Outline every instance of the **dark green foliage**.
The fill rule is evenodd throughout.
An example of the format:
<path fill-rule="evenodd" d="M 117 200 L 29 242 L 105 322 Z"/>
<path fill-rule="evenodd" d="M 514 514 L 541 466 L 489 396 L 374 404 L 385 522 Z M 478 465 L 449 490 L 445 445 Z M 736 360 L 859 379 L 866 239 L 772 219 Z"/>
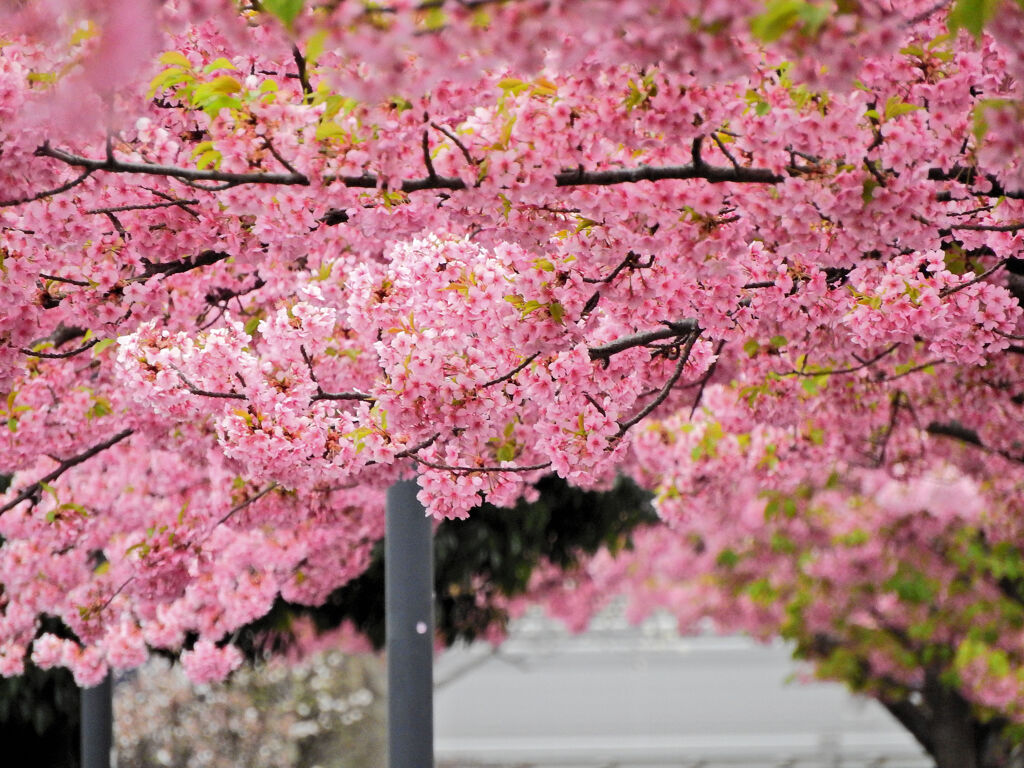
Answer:
<path fill-rule="evenodd" d="M 49 768 L 77 768 L 80 715 L 79 691 L 70 673 L 65 669 L 42 670 L 29 663 L 23 675 L 15 678 L 0 678 L 0 743 L 6 756 L 0 760 L 3 765 L 45 766 Z M 18 764 L 19 758 L 27 761 Z"/>
<path fill-rule="evenodd" d="M 612 490 L 604 492 L 579 491 L 553 475 L 536 483 L 541 497 L 534 503 L 520 502 L 514 509 L 504 509 L 485 504 L 473 510 L 467 520 L 445 520 L 435 532 L 436 629 L 446 645 L 474 640 L 495 624 L 503 625 L 507 620 L 500 598 L 524 594 L 536 566 L 544 559 L 566 571 L 605 546 L 613 551 L 629 546 L 629 535 L 636 527 L 658 522 L 648 495 L 627 479 L 620 480 Z M 321 631 L 335 627 L 349 619 L 378 649 L 384 645 L 384 568 L 383 545 L 378 543 L 370 568 L 360 577 L 333 592 L 324 605 L 313 608 L 278 601 L 271 613 L 242 632 L 242 642 L 251 654 L 277 650 L 288 642 L 288 627 L 295 616 L 308 616 Z"/>

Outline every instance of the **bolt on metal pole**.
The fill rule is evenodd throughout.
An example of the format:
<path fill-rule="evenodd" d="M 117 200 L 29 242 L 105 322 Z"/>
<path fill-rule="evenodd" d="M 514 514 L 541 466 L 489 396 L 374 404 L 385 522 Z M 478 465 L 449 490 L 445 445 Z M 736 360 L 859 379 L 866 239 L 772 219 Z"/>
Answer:
<path fill-rule="evenodd" d="M 390 768 L 433 768 L 433 646 L 434 642 L 432 525 L 417 497 L 418 486 L 415 480 L 397 482 L 388 489 L 385 549 L 385 587 L 386 641 L 388 676 L 388 743 Z"/>
<path fill-rule="evenodd" d="M 81 735 L 80 740 L 81 768 L 110 768 L 111 762 L 113 715 L 112 704 L 112 679 L 109 672 L 103 681 L 95 687 L 81 689 Z"/>

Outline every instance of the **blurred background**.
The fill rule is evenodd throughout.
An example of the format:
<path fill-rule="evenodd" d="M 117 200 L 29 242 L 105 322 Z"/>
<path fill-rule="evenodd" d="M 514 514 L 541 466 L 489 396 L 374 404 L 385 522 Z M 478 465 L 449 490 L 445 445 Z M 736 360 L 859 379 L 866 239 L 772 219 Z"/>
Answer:
<path fill-rule="evenodd" d="M 596 617 L 587 632 L 575 635 L 535 610 L 513 623 L 508 640 L 497 649 L 485 643 L 462 644 L 440 654 L 435 669 L 436 760 L 438 768 L 634 768 L 744 766 L 751 768 L 926 767 L 932 765 L 913 740 L 876 702 L 851 695 L 839 684 L 802 681 L 805 675 L 782 643 L 763 645 L 742 636 L 678 636 L 675 619 L 657 614 L 638 627 L 629 626 L 616 603 Z M 158 660 L 119 681 L 115 695 L 116 743 L 119 765 L 230 768 L 378 768 L 386 763 L 386 684 L 382 657 L 368 653 L 346 654 L 328 647 L 296 663 L 277 662 L 239 670 L 228 684 L 195 686 L 188 682 L 179 668 Z"/>

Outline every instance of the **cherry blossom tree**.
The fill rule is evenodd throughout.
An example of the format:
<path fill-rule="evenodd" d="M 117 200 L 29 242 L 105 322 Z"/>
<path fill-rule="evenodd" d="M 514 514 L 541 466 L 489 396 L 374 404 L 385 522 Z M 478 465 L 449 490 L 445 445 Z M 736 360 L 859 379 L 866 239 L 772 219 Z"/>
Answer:
<path fill-rule="evenodd" d="M 507 507 L 550 471 L 583 488 L 607 488 L 623 472 L 657 490 L 659 514 L 677 531 L 670 554 L 717 573 L 747 629 L 779 632 L 781 611 L 799 596 L 822 616 L 801 615 L 798 636 L 816 640 L 823 614 L 843 619 L 844 632 L 824 632 L 822 659 L 866 633 L 881 647 L 883 631 L 910 632 L 935 601 L 974 583 L 964 572 L 1016 579 L 1023 450 L 1019 440 L 1022 266 L 1024 10 L 1013 0 L 916 1 L 474 0 L 396 3 L 196 0 L 155 3 L 34 0 L 5 13 L 0 61 L 0 390 L 7 427 L 0 471 L 14 473 L 0 515 L 0 672 L 16 675 L 25 660 L 70 667 L 83 684 L 143 661 L 149 648 L 180 649 L 194 679 L 221 678 L 241 660 L 231 635 L 282 600 L 314 605 L 365 569 L 382 530 L 382 490 L 397 478 L 419 473 L 422 501 L 437 518 L 461 518 L 482 499 Z M 1020 683 L 1012 659 L 1018 621 L 970 593 L 955 607 L 963 635 L 942 628 L 952 608 L 931 617 L 960 660 L 920 658 L 936 690 L 960 692 L 965 707 L 1019 722 Z M 668 592 L 671 562 L 651 557 Z M 879 666 L 910 694 L 910 676 Z M 986 698 L 990 674 L 1007 692 Z"/>

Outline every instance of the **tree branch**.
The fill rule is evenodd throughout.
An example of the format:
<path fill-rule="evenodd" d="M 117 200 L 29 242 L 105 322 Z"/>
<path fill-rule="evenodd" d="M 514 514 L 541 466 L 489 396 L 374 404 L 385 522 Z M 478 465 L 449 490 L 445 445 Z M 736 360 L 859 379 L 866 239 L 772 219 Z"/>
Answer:
<path fill-rule="evenodd" d="M 70 351 L 57 353 L 52 351 L 52 353 L 35 351 L 27 348 L 20 348 L 18 351 L 27 356 L 45 359 L 64 359 L 72 357 L 82 353 L 90 349 L 103 339 L 95 338 Z"/>
<path fill-rule="evenodd" d="M 95 171 L 129 174 L 137 174 L 172 177 L 184 182 L 210 181 L 227 183 L 231 185 L 244 184 L 297 185 L 308 186 L 310 182 L 305 175 L 292 172 L 288 173 L 272 173 L 268 172 L 240 173 L 208 169 L 203 170 L 119 160 L 115 158 L 107 158 L 100 160 L 77 155 L 52 147 L 46 142 L 34 151 L 36 156 L 53 158 L 71 166 L 87 169 L 80 179 Z M 73 183 L 58 190 L 70 189 Z M 216 191 L 216 189 L 207 189 L 204 191 Z M 54 190 L 46 194 L 55 194 Z"/>
<path fill-rule="evenodd" d="M 684 349 L 680 354 L 677 364 L 672 374 L 656 397 L 646 406 L 633 416 L 625 421 L 619 422 L 619 430 L 618 437 L 622 436 L 632 427 L 652 412 L 667 399 L 672 389 L 682 375 L 685 365 L 688 360 L 693 347 L 699 337 L 701 332 L 699 328 L 691 332 Z"/>
<path fill-rule="evenodd" d="M 30 196 L 21 198 L 0 201 L 0 207 L 9 207 L 23 204 L 54 195 L 60 194 L 67 191 L 83 182 L 92 174 L 94 169 L 87 169 L 74 179 L 64 184 L 54 188 L 40 192 Z"/>
<path fill-rule="evenodd" d="M 305 58 L 297 45 L 292 44 L 292 50 L 293 58 L 297 67 L 297 75 L 303 91 L 304 95 L 308 97 L 313 95 L 314 91 L 308 78 L 307 63 Z"/>
<path fill-rule="evenodd" d="M 479 472 L 483 473 L 506 472 L 527 472 L 536 471 L 547 468 L 551 466 L 551 462 L 549 461 L 533 465 L 504 467 L 498 466 L 482 466 L 478 467 L 466 466 L 456 466 L 434 463 L 419 457 L 414 457 L 415 461 L 431 468 L 443 471 L 461 472 L 468 473 Z"/>
<path fill-rule="evenodd" d="M 83 212 L 87 214 L 111 214 L 121 212 L 156 209 L 168 207 L 181 207 L 188 211 L 185 207 L 190 204 L 198 204 L 200 200 L 194 199 L 175 200 L 177 199 L 163 202 L 144 204 L 136 204 L 102 208 L 88 209 Z"/>
<path fill-rule="evenodd" d="M 0 515 L 12 509 L 22 502 L 36 497 L 42 489 L 43 485 L 51 483 L 73 467 L 84 462 L 128 437 L 133 434 L 133 430 L 125 429 L 106 441 L 101 442 L 70 458 L 59 460 L 58 467 L 40 479 L 22 489 L 11 501 L 0 507 Z"/>
<path fill-rule="evenodd" d="M 659 330 L 642 332 L 630 335 L 599 346 L 589 348 L 588 350 L 591 360 L 608 360 L 613 355 L 634 347 L 644 346 L 652 342 L 692 334 L 700 329 L 695 319 L 686 319 L 678 322 L 665 323 L 666 327 Z"/>
<path fill-rule="evenodd" d="M 507 373 L 503 375 L 482 384 L 478 386 L 481 389 L 487 388 L 511 379 L 518 373 L 524 369 L 537 358 L 540 353 L 536 352 L 522 360 L 524 361 Z"/>

